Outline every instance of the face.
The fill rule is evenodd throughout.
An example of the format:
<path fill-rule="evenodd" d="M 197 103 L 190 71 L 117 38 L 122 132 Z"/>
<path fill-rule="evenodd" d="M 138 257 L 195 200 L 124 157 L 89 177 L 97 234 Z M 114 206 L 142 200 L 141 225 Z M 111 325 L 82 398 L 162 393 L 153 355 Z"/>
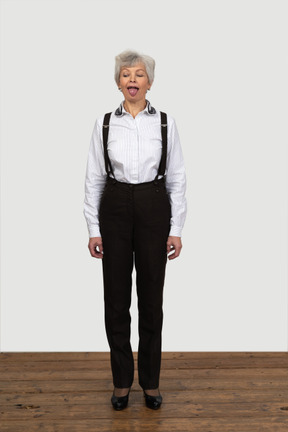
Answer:
<path fill-rule="evenodd" d="M 130 67 L 122 67 L 120 71 L 120 78 L 118 86 L 122 91 L 124 96 L 127 101 L 132 102 L 139 101 L 144 99 L 145 101 L 145 96 L 148 89 L 150 89 L 151 85 L 148 80 L 148 76 L 145 67 L 142 63 L 139 63 L 134 66 Z"/>

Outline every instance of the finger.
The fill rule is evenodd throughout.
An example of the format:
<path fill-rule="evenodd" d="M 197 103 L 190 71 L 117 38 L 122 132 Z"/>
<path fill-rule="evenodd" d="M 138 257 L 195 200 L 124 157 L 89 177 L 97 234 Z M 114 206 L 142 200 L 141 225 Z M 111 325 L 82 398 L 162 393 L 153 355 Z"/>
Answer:
<path fill-rule="evenodd" d="M 88 246 L 91 256 L 97 258 L 102 258 L 103 256 L 103 248 L 102 244 L 94 243 L 90 244 Z"/>
<path fill-rule="evenodd" d="M 92 251 L 91 255 L 93 256 L 91 257 L 99 258 L 103 258 L 103 253 L 93 250 L 95 251 Z"/>
<path fill-rule="evenodd" d="M 100 252 L 96 252 L 95 257 L 99 259 L 102 259 L 103 258 L 103 254 Z"/>
<path fill-rule="evenodd" d="M 91 256 L 97 258 L 98 256 L 96 251 L 94 247 L 89 247 L 89 249 Z"/>
<path fill-rule="evenodd" d="M 94 250 L 96 258 L 102 258 L 103 256 L 103 248 L 102 243 L 96 243 L 94 247 Z"/>
<path fill-rule="evenodd" d="M 172 260 L 176 257 L 175 254 L 175 250 L 174 253 L 173 253 L 169 255 L 168 254 L 168 259 L 171 260 Z"/>
<path fill-rule="evenodd" d="M 173 244 L 171 243 L 167 243 L 167 253 L 168 253 L 175 249 Z"/>
<path fill-rule="evenodd" d="M 173 259 L 177 258 L 180 254 L 181 250 L 181 246 L 177 246 L 175 247 L 174 248 L 174 252 L 170 255 L 168 257 L 170 260 Z"/>
<path fill-rule="evenodd" d="M 172 244 L 168 252 L 168 258 L 170 259 L 171 256 L 175 254 L 175 248 Z"/>

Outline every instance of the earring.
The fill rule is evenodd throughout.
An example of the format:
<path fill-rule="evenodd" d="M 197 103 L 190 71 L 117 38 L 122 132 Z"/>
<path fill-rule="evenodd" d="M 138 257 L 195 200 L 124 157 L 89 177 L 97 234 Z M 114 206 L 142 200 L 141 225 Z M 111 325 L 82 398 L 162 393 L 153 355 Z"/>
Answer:
<path fill-rule="evenodd" d="M 122 91 L 120 87 L 118 88 L 121 92 Z"/>

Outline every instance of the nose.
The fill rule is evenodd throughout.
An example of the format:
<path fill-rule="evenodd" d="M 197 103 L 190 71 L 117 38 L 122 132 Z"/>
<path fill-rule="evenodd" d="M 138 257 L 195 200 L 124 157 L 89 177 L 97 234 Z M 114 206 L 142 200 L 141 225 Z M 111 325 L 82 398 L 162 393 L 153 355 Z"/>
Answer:
<path fill-rule="evenodd" d="M 134 74 L 132 73 L 130 78 L 130 82 L 135 82 L 136 80 L 136 74 Z"/>

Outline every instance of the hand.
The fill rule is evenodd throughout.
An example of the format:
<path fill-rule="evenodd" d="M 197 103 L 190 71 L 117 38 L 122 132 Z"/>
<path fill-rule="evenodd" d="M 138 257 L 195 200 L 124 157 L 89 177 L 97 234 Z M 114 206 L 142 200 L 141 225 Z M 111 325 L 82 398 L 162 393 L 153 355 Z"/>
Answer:
<path fill-rule="evenodd" d="M 100 237 L 92 237 L 89 239 L 89 243 L 88 246 L 91 256 L 97 258 L 103 258 L 103 251 L 102 238 Z"/>
<path fill-rule="evenodd" d="M 168 255 L 168 259 L 170 260 L 175 258 L 179 256 L 181 251 L 182 246 L 181 237 L 173 236 L 169 236 L 167 242 L 167 254 L 172 251 L 174 252 L 170 255 Z"/>

